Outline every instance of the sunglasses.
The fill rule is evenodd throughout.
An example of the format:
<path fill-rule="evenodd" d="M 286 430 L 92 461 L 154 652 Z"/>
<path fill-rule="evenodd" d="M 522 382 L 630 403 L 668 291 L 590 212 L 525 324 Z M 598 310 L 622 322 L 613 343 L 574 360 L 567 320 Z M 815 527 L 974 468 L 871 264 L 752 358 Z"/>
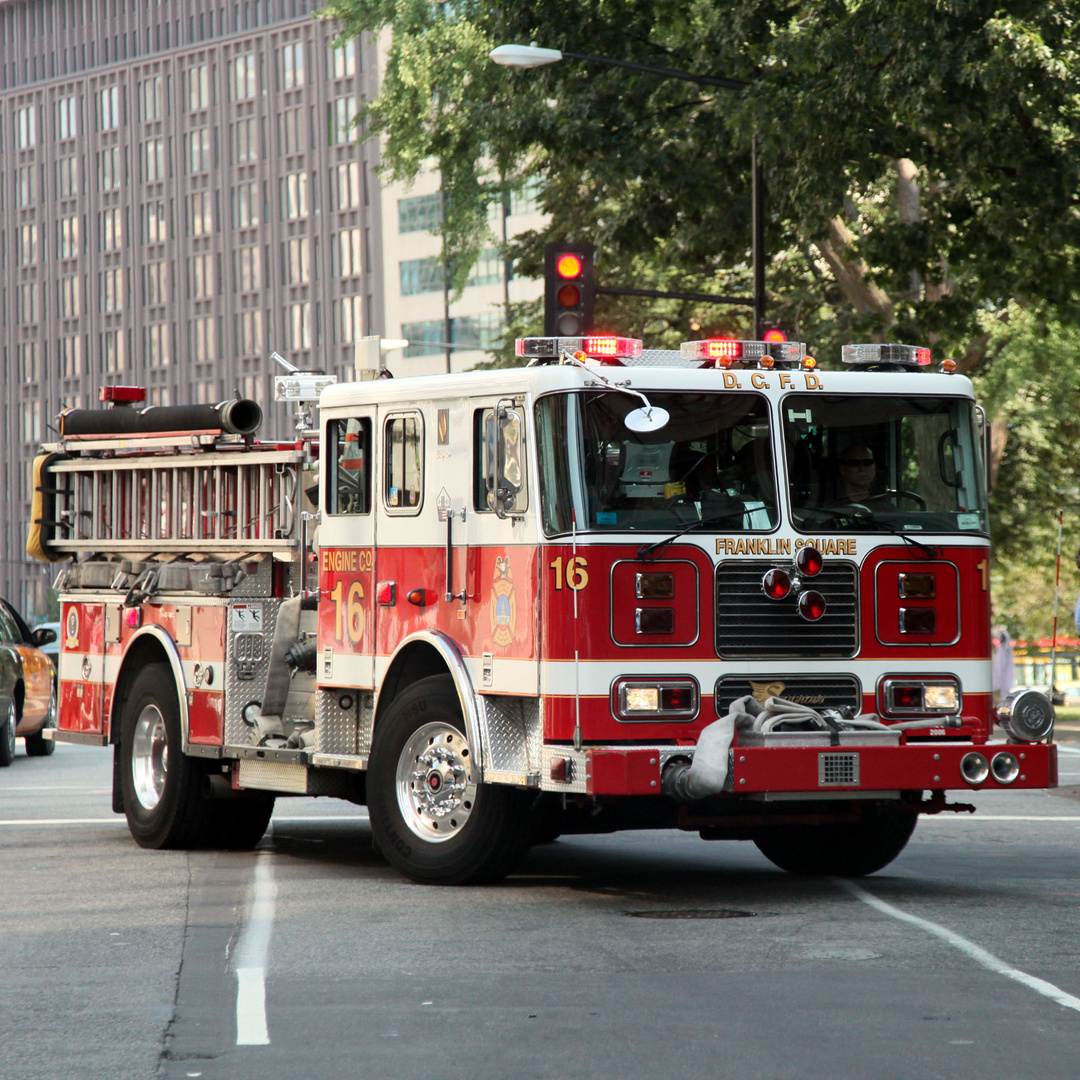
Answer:
<path fill-rule="evenodd" d="M 869 467 L 874 465 L 875 463 L 873 458 L 860 458 L 858 459 L 847 459 L 841 460 L 840 465 L 847 467 L 852 467 L 856 466 Z"/>

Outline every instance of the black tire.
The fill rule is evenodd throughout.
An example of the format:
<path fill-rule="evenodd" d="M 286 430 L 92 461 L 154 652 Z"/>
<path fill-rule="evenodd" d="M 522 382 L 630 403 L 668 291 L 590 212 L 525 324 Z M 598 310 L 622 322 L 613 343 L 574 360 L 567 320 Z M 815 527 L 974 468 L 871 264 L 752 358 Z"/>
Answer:
<path fill-rule="evenodd" d="M 269 795 L 230 799 L 216 800 L 212 802 L 203 837 L 203 846 L 216 849 L 236 851 L 250 850 L 257 845 L 265 833 L 275 805 L 275 796 Z"/>
<path fill-rule="evenodd" d="M 41 757 L 53 755 L 56 746 L 55 741 L 45 738 L 42 731 L 25 737 L 26 752 L 29 757 Z"/>
<path fill-rule="evenodd" d="M 453 885 L 491 883 L 511 872 L 527 851 L 534 831 L 530 800 L 525 792 L 508 787 L 474 783 L 475 774 L 454 683 L 449 676 L 433 676 L 417 682 L 394 701 L 376 727 L 367 776 L 367 803 L 376 848 L 402 873 L 420 883 Z"/>
<path fill-rule="evenodd" d="M 905 847 L 915 828 L 918 815 L 907 812 L 889 813 L 870 806 L 862 822 L 778 826 L 772 828 L 755 838 L 755 844 L 762 853 L 779 868 L 794 874 L 851 877 L 863 876 L 878 871 L 893 861 Z"/>
<path fill-rule="evenodd" d="M 204 763 L 183 755 L 179 704 L 174 676 L 168 663 L 158 662 L 148 665 L 137 675 L 125 702 L 121 719 L 120 779 L 123 807 L 132 836 L 140 846 L 155 849 L 188 849 L 201 846 L 210 820 L 209 784 Z"/>
<path fill-rule="evenodd" d="M 0 767 L 7 767 L 11 765 L 15 755 L 16 741 L 17 713 L 15 704 L 12 700 L 5 708 L 5 715 L 0 722 Z"/>

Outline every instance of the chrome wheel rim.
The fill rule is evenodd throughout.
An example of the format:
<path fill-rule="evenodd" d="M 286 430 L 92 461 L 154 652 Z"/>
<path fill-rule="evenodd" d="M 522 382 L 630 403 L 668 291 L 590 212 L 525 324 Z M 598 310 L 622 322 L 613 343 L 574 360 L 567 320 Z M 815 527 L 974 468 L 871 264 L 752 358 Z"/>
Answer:
<path fill-rule="evenodd" d="M 16 738 L 17 716 L 14 704 L 9 704 L 7 718 L 5 724 L 4 738 L 9 752 L 9 757 L 14 755 L 16 744 Z"/>
<path fill-rule="evenodd" d="M 465 827 L 475 805 L 476 786 L 471 777 L 471 753 L 466 739 L 455 727 L 434 721 L 419 728 L 404 746 L 399 757 L 396 776 L 396 793 L 401 814 L 411 832 L 427 842 L 442 843 L 452 839 Z"/>
<path fill-rule="evenodd" d="M 140 804 L 147 810 L 153 810 L 160 801 L 164 791 L 168 767 L 168 750 L 165 720 L 159 708 L 153 704 L 148 704 L 141 712 L 135 725 L 132 742 L 132 777 L 135 794 Z"/>

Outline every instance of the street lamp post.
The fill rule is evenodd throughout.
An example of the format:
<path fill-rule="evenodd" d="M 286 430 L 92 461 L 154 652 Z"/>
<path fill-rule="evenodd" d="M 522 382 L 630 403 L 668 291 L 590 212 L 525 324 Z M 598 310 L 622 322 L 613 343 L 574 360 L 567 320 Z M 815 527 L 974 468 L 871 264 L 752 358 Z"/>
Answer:
<path fill-rule="evenodd" d="M 742 80 L 702 75 L 669 68 L 647 65 L 604 57 L 568 52 L 531 45 L 506 44 L 495 48 L 488 54 L 495 63 L 505 66 L 529 68 L 542 66 L 567 59 L 598 63 L 735 91 L 743 90 L 749 84 Z M 758 150 L 758 141 L 755 134 L 752 144 L 752 230 L 753 300 L 743 301 L 752 304 L 754 313 L 755 338 L 760 341 L 763 335 L 766 309 L 764 247 L 764 185 Z"/>

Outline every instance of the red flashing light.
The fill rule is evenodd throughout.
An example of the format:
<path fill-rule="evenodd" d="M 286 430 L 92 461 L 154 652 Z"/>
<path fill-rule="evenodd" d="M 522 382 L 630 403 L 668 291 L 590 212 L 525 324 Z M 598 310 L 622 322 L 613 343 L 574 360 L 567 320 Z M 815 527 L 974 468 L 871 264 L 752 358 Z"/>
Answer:
<path fill-rule="evenodd" d="M 110 385 L 99 387 L 99 400 L 103 402 L 110 402 L 116 404 L 131 404 L 146 401 L 146 391 L 145 387 L 133 386 Z"/>
<path fill-rule="evenodd" d="M 823 566 L 823 556 L 816 548 L 808 546 L 799 550 L 795 557 L 795 564 L 800 573 L 809 577 L 816 576 L 821 570 Z"/>
<path fill-rule="evenodd" d="M 708 341 L 708 355 L 715 359 L 723 359 L 734 360 L 742 357 L 742 342 L 731 339 L 718 339 Z"/>
<path fill-rule="evenodd" d="M 764 333 L 762 340 L 766 342 L 785 342 L 788 340 L 783 331 L 777 328 L 771 328 Z"/>
<path fill-rule="evenodd" d="M 561 278 L 568 279 L 578 278 L 581 274 L 583 269 L 583 261 L 579 255 L 572 253 L 564 253 L 558 257 L 556 264 L 556 272 Z"/>
<path fill-rule="evenodd" d="M 929 366 L 931 363 L 931 350 L 928 348 L 920 347 L 915 349 L 915 357 L 917 366 Z"/>
<path fill-rule="evenodd" d="M 764 574 L 762 581 L 762 588 L 766 596 L 775 600 L 783 599 L 788 595 L 791 589 L 791 580 L 787 573 L 777 568 L 773 568 Z"/>
<path fill-rule="evenodd" d="M 799 615 L 807 621 L 819 621 L 825 613 L 826 605 L 824 597 L 816 591 L 808 591 L 801 594 L 797 604 Z"/>

